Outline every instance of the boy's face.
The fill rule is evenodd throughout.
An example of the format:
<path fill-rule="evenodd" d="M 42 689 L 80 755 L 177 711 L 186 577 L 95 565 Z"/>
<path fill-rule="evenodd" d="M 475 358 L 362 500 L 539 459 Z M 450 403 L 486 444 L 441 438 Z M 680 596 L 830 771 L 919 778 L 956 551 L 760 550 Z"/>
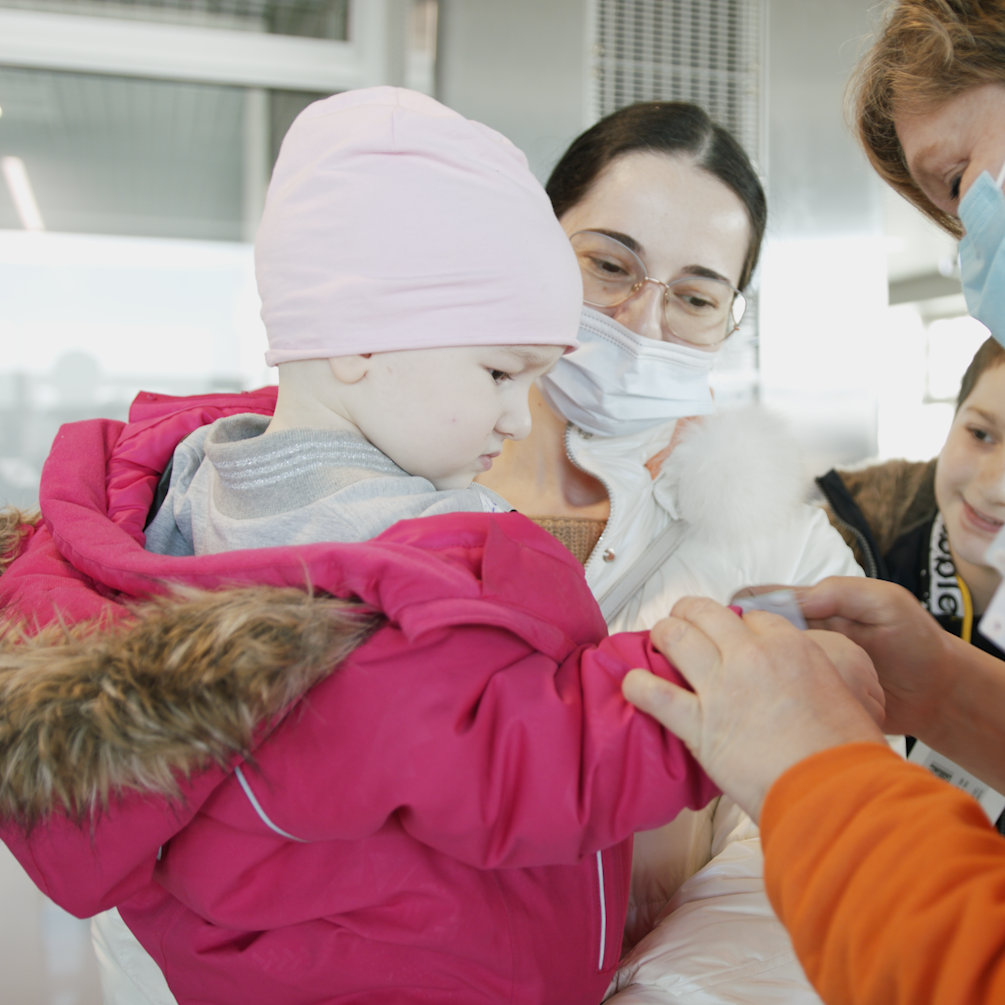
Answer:
<path fill-rule="evenodd" d="M 982 374 L 969 397 L 964 401 L 955 417 L 938 462 L 935 484 L 937 502 L 945 520 L 949 539 L 954 555 L 978 566 L 985 566 L 984 554 L 1005 520 L 1005 365 L 999 365 Z"/>
<path fill-rule="evenodd" d="M 352 386 L 352 419 L 366 437 L 408 473 L 428 478 L 438 489 L 467 488 L 476 476 L 488 470 L 506 439 L 524 439 L 532 428 L 527 396 L 534 381 L 553 367 L 562 354 L 562 346 L 473 346 L 373 353 L 365 376 Z"/>

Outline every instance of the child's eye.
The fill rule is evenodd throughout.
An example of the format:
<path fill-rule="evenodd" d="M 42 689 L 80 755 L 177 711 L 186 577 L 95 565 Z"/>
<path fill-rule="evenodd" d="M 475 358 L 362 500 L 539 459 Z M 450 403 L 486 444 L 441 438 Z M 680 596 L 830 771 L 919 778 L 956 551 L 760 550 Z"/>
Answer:
<path fill-rule="evenodd" d="M 489 372 L 493 380 L 496 384 L 500 384 L 507 380 L 512 379 L 510 373 L 495 369 L 490 369 Z"/>
<path fill-rule="evenodd" d="M 971 427 L 969 431 L 974 438 L 981 442 L 986 442 L 990 440 L 990 433 L 985 429 L 978 427 Z"/>

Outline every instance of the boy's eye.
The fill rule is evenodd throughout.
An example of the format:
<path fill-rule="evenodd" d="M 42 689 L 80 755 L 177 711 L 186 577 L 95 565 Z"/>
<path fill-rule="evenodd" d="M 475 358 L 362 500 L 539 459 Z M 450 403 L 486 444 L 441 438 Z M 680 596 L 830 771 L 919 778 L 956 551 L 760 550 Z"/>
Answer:
<path fill-rule="evenodd" d="M 977 427 L 971 427 L 970 432 L 973 437 L 981 442 L 986 442 L 990 439 L 990 435 L 987 430 Z"/>
<path fill-rule="evenodd" d="M 490 369 L 489 372 L 493 380 L 496 384 L 500 384 L 506 380 L 512 379 L 510 373 L 495 369 Z"/>

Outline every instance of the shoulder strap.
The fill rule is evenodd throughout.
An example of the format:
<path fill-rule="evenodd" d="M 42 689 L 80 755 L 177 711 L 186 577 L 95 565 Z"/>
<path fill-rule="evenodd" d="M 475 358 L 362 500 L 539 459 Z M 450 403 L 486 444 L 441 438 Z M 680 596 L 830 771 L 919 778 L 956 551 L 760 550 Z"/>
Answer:
<path fill-rule="evenodd" d="M 621 575 L 605 592 L 598 600 L 601 612 L 606 622 L 610 622 L 623 608 L 631 598 L 652 575 L 673 553 L 684 534 L 687 524 L 680 520 L 674 520 L 652 544 L 642 556 Z"/>

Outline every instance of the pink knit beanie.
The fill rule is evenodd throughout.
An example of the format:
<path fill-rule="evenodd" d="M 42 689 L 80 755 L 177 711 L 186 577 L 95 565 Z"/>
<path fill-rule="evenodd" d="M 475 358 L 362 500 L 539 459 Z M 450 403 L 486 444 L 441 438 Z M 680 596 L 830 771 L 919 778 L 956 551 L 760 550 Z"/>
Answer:
<path fill-rule="evenodd" d="M 575 346 L 582 299 L 581 275 L 574 254 L 543 190 L 528 169 L 524 155 L 503 136 L 418 93 L 388 86 L 343 93 L 312 104 L 296 119 L 285 138 L 272 177 L 255 249 L 256 271 L 269 347 L 266 363 L 396 350 L 486 344 L 551 344 Z"/>

